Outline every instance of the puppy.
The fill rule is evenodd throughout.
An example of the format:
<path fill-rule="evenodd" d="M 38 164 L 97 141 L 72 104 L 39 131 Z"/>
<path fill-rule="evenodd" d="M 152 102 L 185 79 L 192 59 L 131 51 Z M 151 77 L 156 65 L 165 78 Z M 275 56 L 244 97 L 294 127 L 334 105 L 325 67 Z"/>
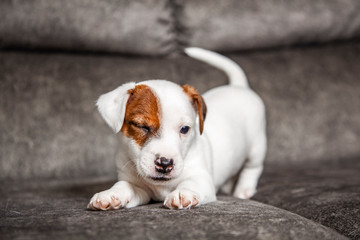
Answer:
<path fill-rule="evenodd" d="M 119 181 L 110 189 L 94 194 L 87 208 L 95 210 L 107 210 L 123 208 L 129 208 L 148 203 L 152 199 L 156 201 L 164 201 L 165 208 L 176 209 L 186 209 L 217 200 L 216 193 L 221 187 L 226 192 L 232 191 L 232 195 L 246 200 L 255 194 L 258 180 L 262 172 L 266 148 L 265 117 L 265 107 L 260 97 L 249 88 L 245 74 L 235 62 L 219 54 L 199 48 L 187 48 L 185 51 L 188 56 L 205 62 L 224 71 L 229 76 L 229 85 L 214 88 L 201 96 L 194 87 L 188 85 L 182 86 L 163 80 L 150 80 L 137 83 L 127 83 L 101 96 L 96 103 L 102 117 L 118 136 L 119 142 L 116 160 Z M 232 180 L 238 173 L 242 169 L 236 183 Z"/>

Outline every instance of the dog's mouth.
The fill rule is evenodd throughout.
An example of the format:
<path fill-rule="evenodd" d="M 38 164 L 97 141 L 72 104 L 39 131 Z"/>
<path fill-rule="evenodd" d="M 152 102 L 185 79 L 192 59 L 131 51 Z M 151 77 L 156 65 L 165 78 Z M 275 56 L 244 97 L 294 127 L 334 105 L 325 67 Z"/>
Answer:
<path fill-rule="evenodd" d="M 171 180 L 171 178 L 161 177 L 151 177 L 152 180 L 157 181 L 167 181 Z"/>

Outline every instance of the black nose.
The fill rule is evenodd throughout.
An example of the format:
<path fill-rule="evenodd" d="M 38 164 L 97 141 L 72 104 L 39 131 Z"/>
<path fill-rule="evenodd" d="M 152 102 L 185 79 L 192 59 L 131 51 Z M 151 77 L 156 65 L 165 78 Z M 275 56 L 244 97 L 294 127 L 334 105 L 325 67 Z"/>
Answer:
<path fill-rule="evenodd" d="M 161 173 L 168 173 L 172 171 L 173 169 L 173 159 L 168 159 L 164 157 L 160 157 L 162 158 L 157 158 L 155 161 L 155 167 L 156 171 L 160 172 Z"/>

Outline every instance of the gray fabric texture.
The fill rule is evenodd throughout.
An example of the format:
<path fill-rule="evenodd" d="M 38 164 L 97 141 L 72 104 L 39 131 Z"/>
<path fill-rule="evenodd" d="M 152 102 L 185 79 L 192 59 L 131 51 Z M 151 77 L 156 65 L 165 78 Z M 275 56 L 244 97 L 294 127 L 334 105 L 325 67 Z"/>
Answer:
<path fill-rule="evenodd" d="M 227 0 L 223 1 L 209 0 L 149 0 L 145 1 L 111 0 L 98 1 L 94 0 L 65 0 L 55 1 L 33 0 L 6 0 L 0 2 L 0 48 L 62 49 L 80 51 L 112 52 L 119 53 L 147 55 L 168 55 L 178 52 L 184 46 L 198 46 L 217 51 L 233 51 L 284 46 L 303 43 L 350 39 L 360 37 L 360 2 L 356 0 L 320 0 L 316 1 L 306 0 L 287 1 L 279 0 L 264 1 L 260 0 Z"/>
<path fill-rule="evenodd" d="M 226 0 L 222 1 L 212 0 L 175 0 L 178 4 L 180 13 L 177 21 L 187 30 L 180 33 L 179 39 L 191 46 L 196 46 L 219 51 L 232 51 L 248 49 L 254 49 L 274 47 L 313 42 L 322 42 L 331 40 L 348 39 L 360 36 L 360 2 L 356 0 L 319 0 L 315 1 L 299 0 L 292 1 L 276 0 L 265 1 L 261 0 Z"/>
<path fill-rule="evenodd" d="M 147 79 L 166 79 L 182 84 L 187 83 L 196 86 L 200 92 L 228 83 L 225 75 L 212 67 L 184 56 L 170 59 L 132 58 L 120 56 L 8 52 L 0 52 L 0 59 L 0 166 L 0 179 L 26 179 L 42 177 L 66 178 L 116 175 L 113 160 L 116 149 L 116 137 L 97 112 L 95 102 L 100 95 L 128 81 L 141 81 Z M 359 143 L 360 139 L 360 96 L 359 67 L 360 43 L 353 43 L 273 51 L 258 52 L 228 55 L 243 67 L 249 78 L 250 85 L 263 99 L 267 108 L 268 153 L 266 160 L 269 164 L 278 163 L 288 163 L 335 162 L 340 159 L 355 158 L 360 155 Z"/>
<path fill-rule="evenodd" d="M 176 44 L 173 28 L 172 10 L 167 0 L 130 1 L 126 0 L 63 0 L 57 1 L 35 0 L 22 0 L 18 1 L 6 0 L 0 2 L 0 47 L 11 47 L 53 49 L 60 49 L 82 51 L 119 52 L 123 53 L 149 55 L 162 55 L 171 53 L 175 50 Z"/>
<path fill-rule="evenodd" d="M 72 180 L 59 182 L 53 181 L 25 183 L 13 183 L 7 187 L 2 184 L 0 188 L 0 238 L 5 239 L 139 239 L 293 239 L 297 240 L 304 239 L 334 239 L 338 240 L 346 238 L 332 230 L 300 216 L 259 202 L 242 200 L 229 197 L 219 197 L 219 201 L 188 210 L 179 211 L 166 209 L 159 203 L 146 205 L 131 209 L 119 210 L 104 212 L 84 210 L 90 195 L 111 185 L 107 183 L 82 180 L 78 181 Z"/>
<path fill-rule="evenodd" d="M 265 203 L 287 210 L 331 228 L 352 239 L 360 239 L 360 173 L 359 175 L 360 164 L 359 157 L 352 159 L 343 159 L 337 163 L 330 164 L 312 163 L 291 165 L 278 165 L 266 164 L 265 171 L 259 183 L 258 191 L 253 199 Z"/>

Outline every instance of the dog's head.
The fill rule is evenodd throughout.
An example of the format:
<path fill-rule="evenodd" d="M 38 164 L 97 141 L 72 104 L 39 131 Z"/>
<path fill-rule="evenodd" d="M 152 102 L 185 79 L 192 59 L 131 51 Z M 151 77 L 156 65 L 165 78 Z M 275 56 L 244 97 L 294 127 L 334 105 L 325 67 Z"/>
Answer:
<path fill-rule="evenodd" d="M 184 160 L 193 142 L 197 135 L 202 134 L 203 130 L 206 113 L 206 106 L 203 99 L 194 88 L 188 85 L 180 86 L 170 82 L 162 80 L 150 80 L 138 84 L 132 83 L 125 84 L 112 91 L 101 96 L 97 102 L 99 112 L 107 123 L 116 133 L 120 132 L 122 141 L 128 148 L 125 154 L 129 156 L 130 160 L 134 162 L 138 172 L 145 180 L 154 184 L 162 184 L 166 181 L 177 178 L 182 173 L 184 166 Z"/>

